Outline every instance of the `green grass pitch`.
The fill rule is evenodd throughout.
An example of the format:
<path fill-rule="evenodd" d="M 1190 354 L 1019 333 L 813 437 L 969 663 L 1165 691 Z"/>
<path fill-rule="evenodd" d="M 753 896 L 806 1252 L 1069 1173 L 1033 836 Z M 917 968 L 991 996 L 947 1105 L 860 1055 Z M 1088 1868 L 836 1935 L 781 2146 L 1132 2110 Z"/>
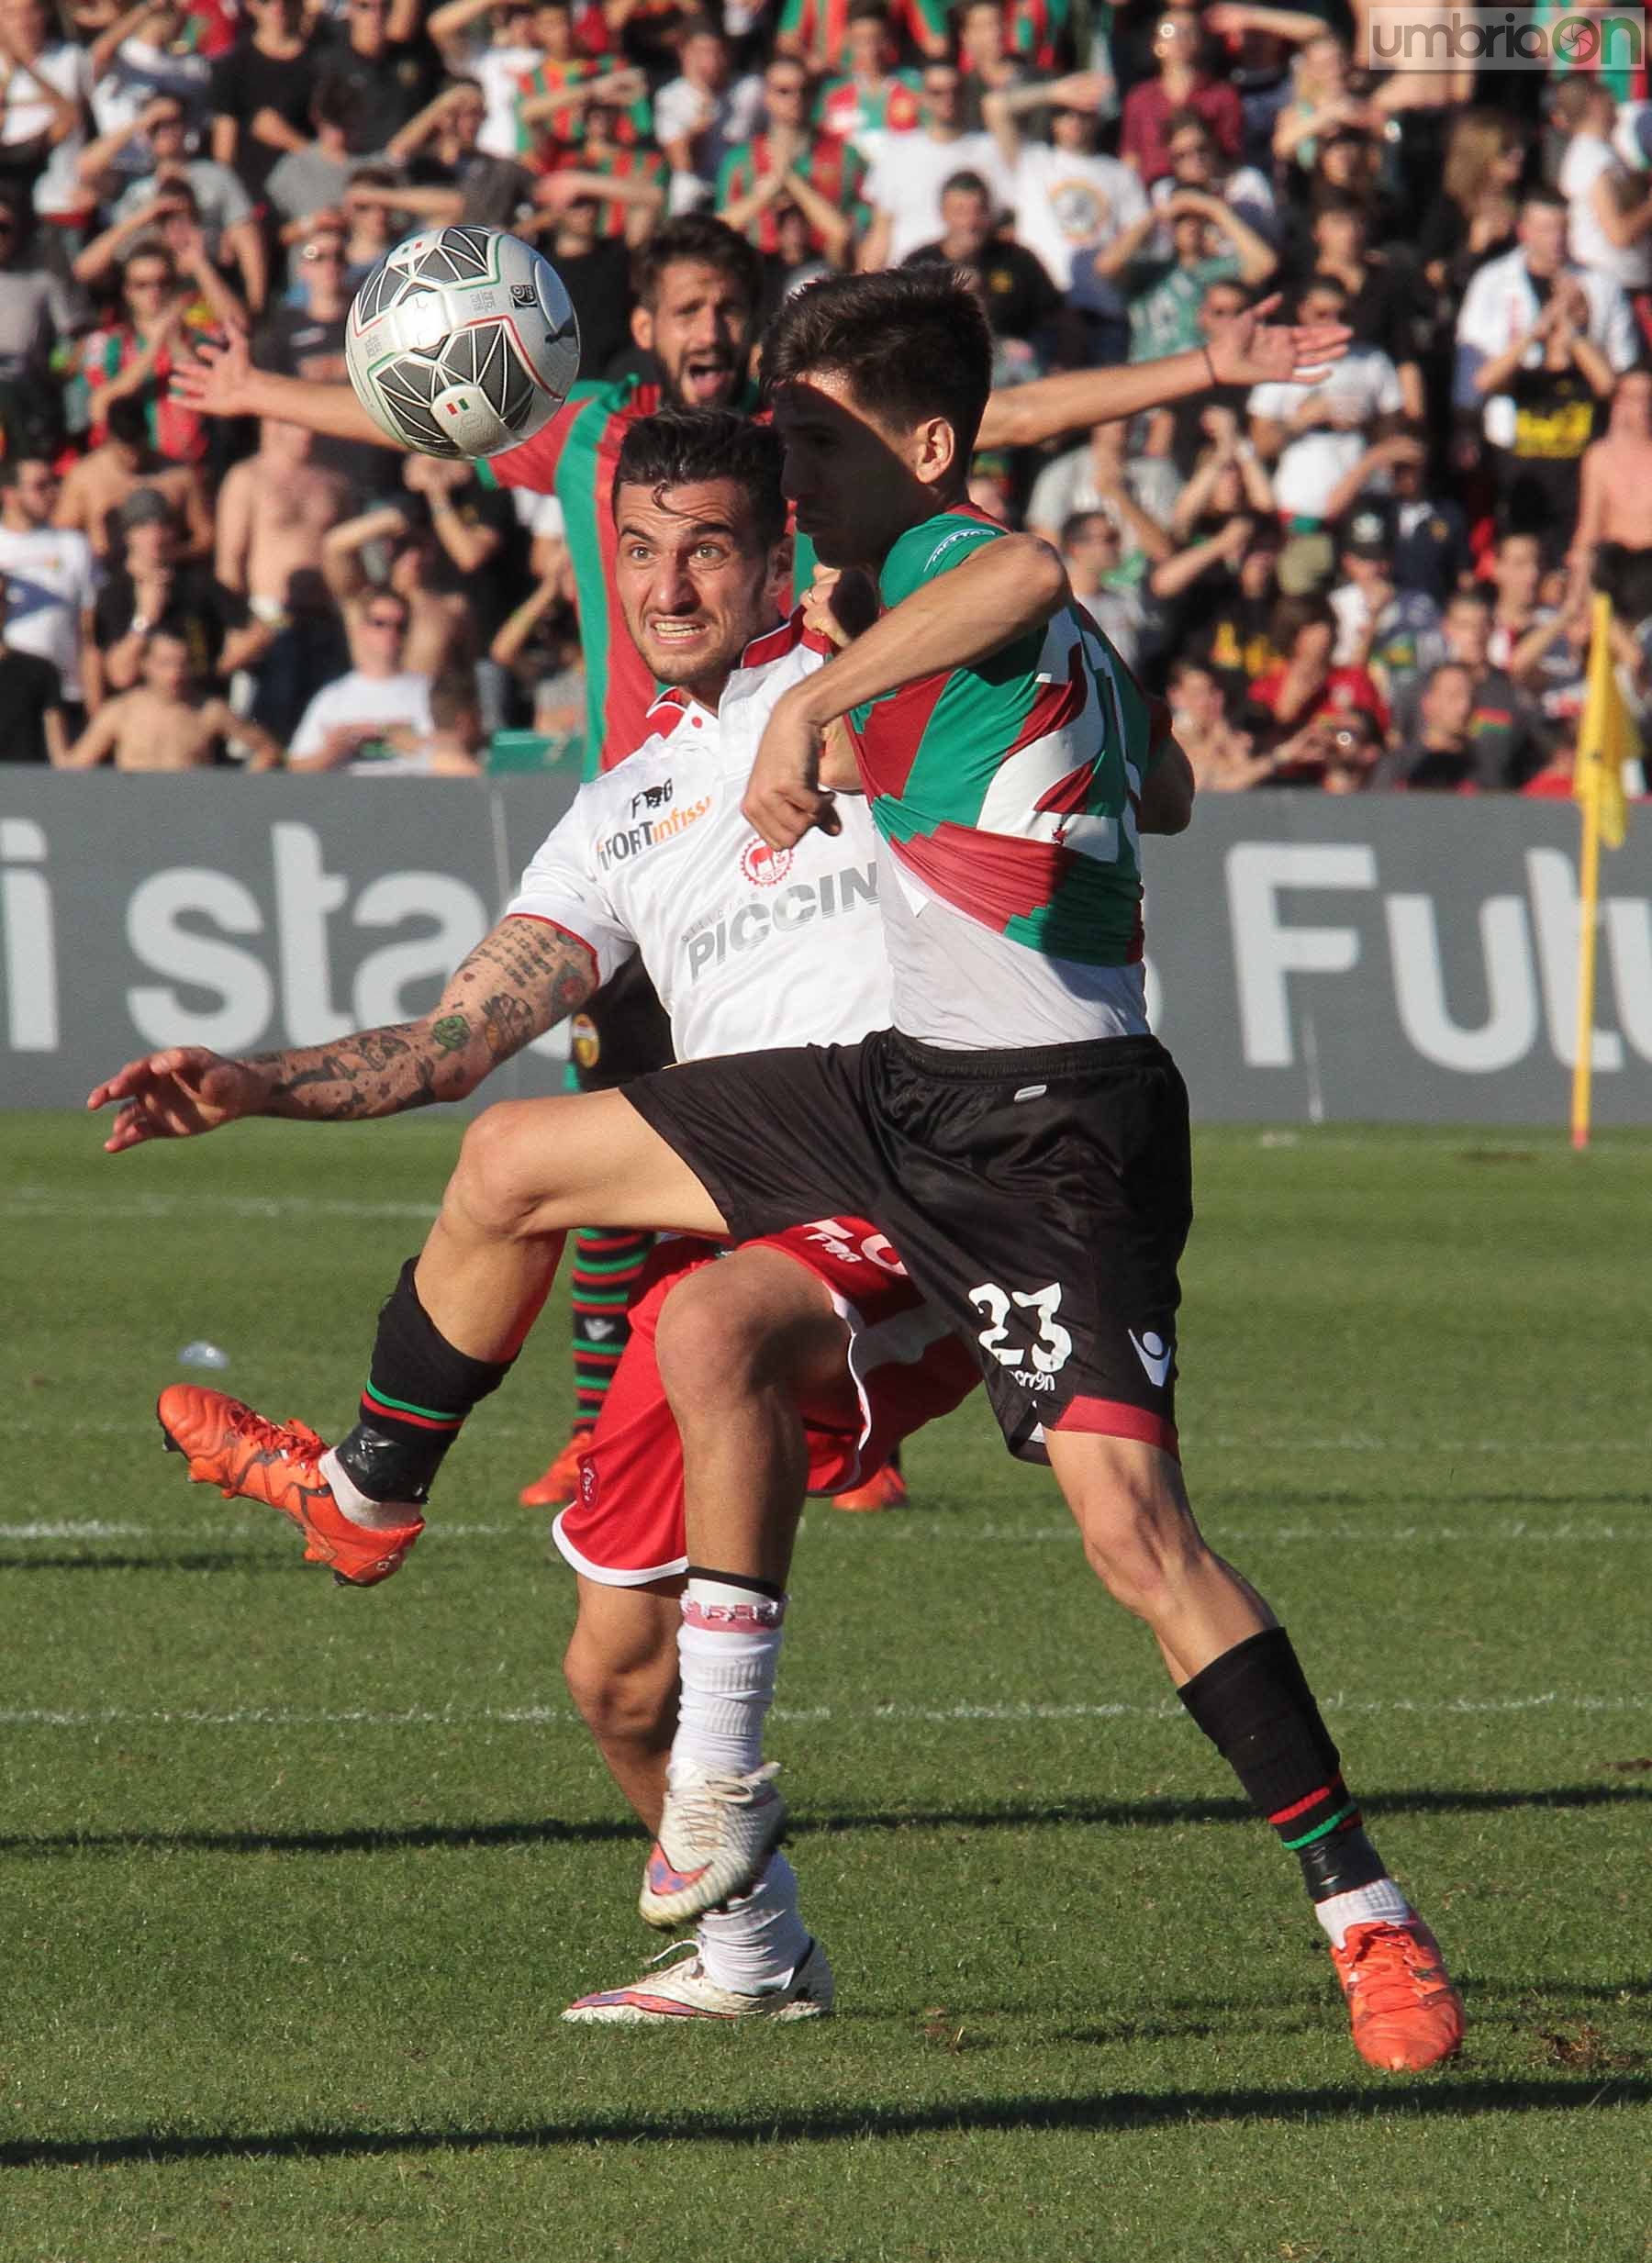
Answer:
<path fill-rule="evenodd" d="M 1328 1961 L 1293 1871 L 1172 1701 L 1146 1638 L 1100 1595 L 1047 1478 L 1008 1461 L 973 1405 L 910 1452 L 914 1508 L 886 1519 L 807 1512 L 773 1753 L 787 1766 L 806 1911 L 837 1967 L 840 2016 L 778 2031 L 587 2032 L 558 2023 L 571 1995 L 630 1979 L 653 1945 L 632 1909 L 642 1848 L 566 1703 L 557 1667 L 572 1589 L 514 1492 L 560 1439 L 568 1387 L 558 1312 L 453 1455 L 431 1532 L 403 1576 L 373 1595 L 336 1589 L 273 1517 L 188 1486 L 160 1448 L 151 1406 L 190 1338 L 224 1346 L 230 1388 L 336 1435 L 360 1386 L 375 1308 L 434 1203 L 457 1137 L 452 1120 L 318 1131 L 269 1124 L 110 1161 L 85 1120 L 0 1119 L 6 1290 L 0 1733 L 0 2257 L 6 2263 L 391 2263 L 753 2256 L 820 2263 L 1645 2263 L 1652 2254 L 1652 1707 L 1648 1139 L 1623 1135 L 1576 1159 L 1556 1135 L 1206 1132 L 1199 1142 L 1200 1214 L 1187 1270 L 1182 1424 L 1193 1494 L 1210 1533 L 1271 1596 L 1297 1638 L 1381 1848 L 1439 1931 L 1468 1996 L 1472 2034 L 1461 2064 L 1424 2080 L 1379 2078 L 1354 2058 Z"/>

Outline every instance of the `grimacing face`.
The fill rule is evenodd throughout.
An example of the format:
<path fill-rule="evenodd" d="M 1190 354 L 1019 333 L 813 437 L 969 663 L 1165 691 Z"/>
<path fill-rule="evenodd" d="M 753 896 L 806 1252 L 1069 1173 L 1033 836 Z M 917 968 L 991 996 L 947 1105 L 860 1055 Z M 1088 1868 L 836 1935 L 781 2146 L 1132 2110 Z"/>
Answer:
<path fill-rule="evenodd" d="M 739 481 L 723 477 L 657 488 L 628 484 L 617 490 L 615 584 L 627 630 L 646 664 L 659 681 L 689 688 L 712 683 L 736 665 L 746 645 L 774 626 L 776 617 L 774 551 L 759 537 L 749 497 Z"/>

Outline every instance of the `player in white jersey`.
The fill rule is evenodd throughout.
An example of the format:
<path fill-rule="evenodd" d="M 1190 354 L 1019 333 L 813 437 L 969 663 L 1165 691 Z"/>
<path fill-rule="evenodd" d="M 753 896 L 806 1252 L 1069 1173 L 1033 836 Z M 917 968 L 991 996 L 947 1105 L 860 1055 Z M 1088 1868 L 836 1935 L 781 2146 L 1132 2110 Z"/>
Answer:
<path fill-rule="evenodd" d="M 888 977 L 879 935 L 874 840 L 864 808 L 847 806 L 841 834 L 814 833 L 796 856 L 768 853 L 739 812 L 747 772 L 773 703 L 831 648 L 798 619 L 748 644 L 753 630 L 772 622 L 788 563 L 774 438 L 743 419 L 708 416 L 653 419 L 629 436 L 615 496 L 626 619 L 652 666 L 681 686 L 656 703 L 654 733 L 624 764 L 586 786 L 532 861 L 511 907 L 421 1021 L 238 1063 L 186 1048 L 133 1062 L 91 1098 L 122 1104 L 108 1145 L 117 1152 L 156 1136 L 189 1136 L 251 1113 L 324 1120 L 374 1116 L 466 1093 L 640 950 L 671 1015 L 679 1054 L 715 1053 L 803 1037 L 853 1041 L 887 1012 Z M 677 1596 L 686 1575 L 680 1447 L 653 1356 L 660 1314 L 709 1273 L 730 1371 L 735 1447 L 761 1463 L 785 1540 L 779 1585 L 803 1488 L 833 1493 L 857 1482 L 900 1436 L 954 1404 L 977 1380 L 974 1363 L 913 1292 L 894 1252 L 866 1221 L 836 1217 L 776 1235 L 711 1265 L 704 1244 L 677 1243 L 649 1298 L 587 1457 L 583 1495 L 558 1522 L 557 1540 L 579 1576 L 580 1609 L 566 1663 L 571 1687 L 620 1784 L 650 1827 L 657 1823 L 676 1707 Z M 776 1854 L 749 1897 L 704 1919 L 693 1962 L 646 1984 L 580 2001 L 571 2015 L 597 2021 L 818 2014 L 831 2004 L 830 1969 L 800 1923 L 790 1867 Z M 307 1532 L 307 1554 L 360 1585 L 388 1576 L 418 1534 L 419 1519 L 380 1518 L 310 1432 L 266 1424 L 219 1395 L 185 1387 L 163 1395 L 163 1421 L 184 1432 L 205 1407 L 259 1474 L 253 1495 L 285 1508 Z M 436 1392 L 404 1392 L 398 1409 L 419 1435 L 443 1428 Z M 236 1472 L 192 1454 L 191 1473 L 228 1484 Z M 745 1737 L 751 1691 L 731 1687 L 729 1706 Z"/>
<path fill-rule="evenodd" d="M 806 628 L 802 611 L 751 643 L 710 705 L 681 685 L 661 693 L 649 712 L 652 735 L 620 765 L 588 783 L 530 864 L 506 915 L 548 920 L 584 941 L 605 984 L 635 954 L 642 956 L 669 1018 L 676 1057 L 687 1059 L 793 1042 L 799 1027 L 818 1033 L 818 1042 L 852 1042 L 888 1016 L 889 975 L 877 917 L 876 836 L 864 804 L 845 802 L 843 833 L 800 843 L 798 853 L 770 853 L 740 808 L 763 726 L 780 694 L 815 669 L 834 646 L 821 630 Z"/>

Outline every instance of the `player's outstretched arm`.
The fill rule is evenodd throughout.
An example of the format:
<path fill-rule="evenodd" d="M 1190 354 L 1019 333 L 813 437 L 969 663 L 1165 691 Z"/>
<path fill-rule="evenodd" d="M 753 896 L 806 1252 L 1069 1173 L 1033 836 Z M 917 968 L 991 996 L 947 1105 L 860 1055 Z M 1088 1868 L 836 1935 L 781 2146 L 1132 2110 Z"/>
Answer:
<path fill-rule="evenodd" d="M 782 696 L 768 719 L 742 802 L 743 813 L 771 847 L 792 847 L 812 826 L 832 834 L 841 829 L 831 797 L 819 782 L 826 729 L 851 709 L 907 683 L 973 664 L 1049 620 L 1070 596 L 1066 575 L 1058 554 L 1037 536 L 1009 534 L 979 544 L 954 567 L 924 584 L 890 608 L 819 670 Z"/>
<path fill-rule="evenodd" d="M 198 342 L 194 361 L 182 363 L 173 373 L 172 396 L 199 414 L 222 418 L 259 417 L 283 420 L 328 436 L 352 441 L 368 441 L 389 450 L 410 453 L 373 421 L 347 383 L 328 384 L 281 375 L 259 369 L 252 363 L 245 337 L 231 331 L 223 343 Z"/>
<path fill-rule="evenodd" d="M 1267 382 L 1308 381 L 1345 353 L 1353 333 L 1344 325 L 1278 325 L 1267 319 L 1281 304 L 1277 294 L 1227 325 L 1204 347 L 1135 364 L 1066 373 L 991 394 L 976 445 L 982 450 L 1031 445 L 1100 422 L 1113 421 L 1221 385 L 1255 385 Z"/>
<path fill-rule="evenodd" d="M 154 1139 L 198 1136 L 243 1117 L 259 1116 L 324 1121 L 369 1120 L 469 1096 L 493 1069 L 579 1007 L 597 987 L 594 959 L 587 947 L 543 921 L 519 916 L 506 918 L 460 964 L 432 1011 L 420 1020 L 348 1035 L 330 1043 L 230 1060 L 201 1048 L 171 1048 L 131 1062 L 90 1094 L 87 1108 L 118 1107 L 105 1149 L 114 1154 Z"/>

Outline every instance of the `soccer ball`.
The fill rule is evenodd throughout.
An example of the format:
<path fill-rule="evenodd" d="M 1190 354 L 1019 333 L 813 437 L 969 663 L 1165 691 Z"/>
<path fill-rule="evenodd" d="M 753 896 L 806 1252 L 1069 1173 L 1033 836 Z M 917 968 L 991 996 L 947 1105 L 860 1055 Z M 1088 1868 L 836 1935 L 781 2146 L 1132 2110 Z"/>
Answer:
<path fill-rule="evenodd" d="M 446 458 L 483 458 L 518 445 L 537 433 L 564 403 L 577 372 L 580 340 L 574 309 L 554 267 L 530 245 L 499 229 L 474 225 L 457 225 L 418 234 L 396 245 L 364 278 L 348 315 L 345 343 L 347 369 L 353 390 L 369 415 L 393 440 L 418 451 Z"/>

